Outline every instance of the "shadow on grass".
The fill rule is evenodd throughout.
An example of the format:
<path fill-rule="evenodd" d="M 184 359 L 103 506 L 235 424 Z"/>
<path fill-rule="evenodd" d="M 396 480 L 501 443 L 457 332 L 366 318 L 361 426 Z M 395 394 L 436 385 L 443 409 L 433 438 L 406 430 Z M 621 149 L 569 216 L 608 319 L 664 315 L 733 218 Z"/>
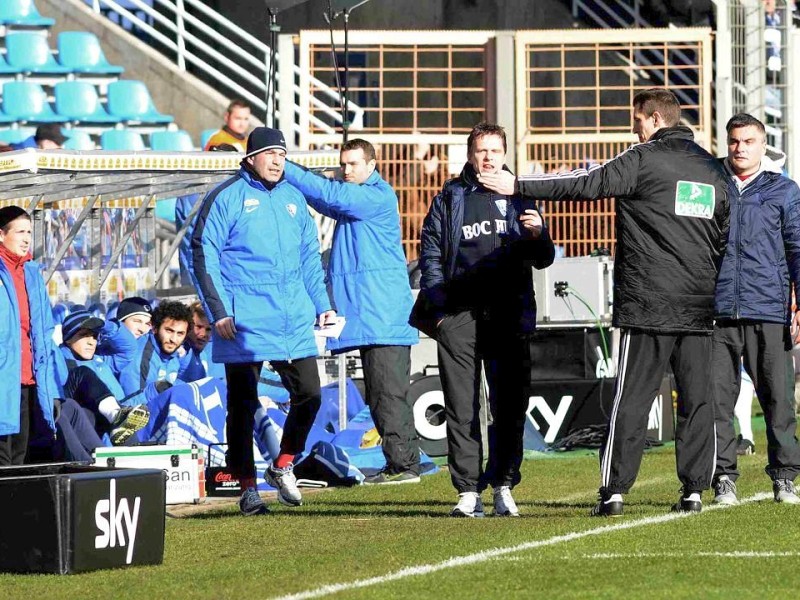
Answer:
<path fill-rule="evenodd" d="M 349 510 L 342 508 L 326 510 L 322 506 L 320 511 L 309 508 L 297 510 L 286 507 L 275 507 L 274 511 L 270 506 L 270 514 L 258 518 L 283 517 L 297 517 L 301 518 L 318 517 L 346 517 L 368 519 L 392 517 L 397 518 L 417 518 L 421 517 L 438 518 L 450 518 L 449 511 L 439 511 L 421 508 L 416 510 L 404 509 L 395 509 Z M 217 512 L 211 512 L 186 516 L 182 519 L 195 520 L 212 520 L 226 518 L 244 518 L 237 511 Z"/>

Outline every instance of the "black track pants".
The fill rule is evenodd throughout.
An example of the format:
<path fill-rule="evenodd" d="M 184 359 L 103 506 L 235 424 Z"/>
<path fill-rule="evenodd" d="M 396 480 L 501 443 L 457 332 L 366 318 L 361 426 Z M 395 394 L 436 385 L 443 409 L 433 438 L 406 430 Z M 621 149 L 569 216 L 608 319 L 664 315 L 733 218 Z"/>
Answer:
<path fill-rule="evenodd" d="M 516 485 L 520 480 L 519 468 L 522 460 L 525 413 L 527 408 L 526 383 L 531 374 L 524 341 L 514 338 L 502 345 L 503 351 L 485 361 L 489 392 L 489 405 L 492 421 L 488 428 L 488 464 L 484 473 L 480 418 L 481 346 L 480 333 L 482 324 L 478 324 L 470 312 L 462 312 L 447 316 L 439 327 L 437 334 L 439 366 L 445 401 L 448 447 L 448 463 L 453 485 L 458 492 L 481 491 L 487 486 Z"/>
<path fill-rule="evenodd" d="M 410 380 L 410 346 L 369 346 L 360 348 L 364 376 L 366 403 L 369 407 L 378 432 L 382 439 L 382 449 L 387 463 L 386 471 L 393 474 L 408 471 L 419 475 L 419 444 L 414 424 L 413 409 L 408 396 Z"/>
<path fill-rule="evenodd" d="M 740 361 L 743 356 L 745 369 L 752 380 L 765 417 L 767 440 L 767 460 L 766 473 L 773 479 L 785 479 L 794 480 L 800 470 L 800 448 L 796 436 L 796 419 L 794 409 L 793 382 L 794 375 L 788 353 L 791 347 L 786 328 L 783 324 L 725 320 L 715 326 L 713 345 L 714 394 L 717 432 L 717 465 L 716 476 L 725 475 L 735 481 L 738 477 L 734 415 L 734 408 L 741 384 Z"/>
<path fill-rule="evenodd" d="M 243 478 L 255 476 L 253 448 L 254 413 L 259 404 L 257 388 L 262 362 L 250 363 L 233 363 L 225 365 L 226 372 L 228 409 L 226 423 L 228 447 L 228 465 L 234 475 Z M 271 361 L 271 365 L 278 373 L 284 386 L 289 393 L 291 403 L 284 427 L 280 448 L 281 453 L 298 454 L 304 450 L 307 438 L 321 403 L 320 381 L 315 357 L 289 361 Z"/>
<path fill-rule="evenodd" d="M 676 334 L 661 335 L 626 328 L 622 333 L 617 381 L 609 426 L 601 453 L 601 492 L 614 493 L 627 493 L 637 477 L 644 449 L 649 411 L 657 394 L 667 366 L 671 365 L 676 381 L 678 398 L 675 446 L 678 476 L 686 493 L 701 492 L 710 486 L 715 460 L 715 438 L 711 375 L 711 353 L 712 339 L 710 335 Z"/>

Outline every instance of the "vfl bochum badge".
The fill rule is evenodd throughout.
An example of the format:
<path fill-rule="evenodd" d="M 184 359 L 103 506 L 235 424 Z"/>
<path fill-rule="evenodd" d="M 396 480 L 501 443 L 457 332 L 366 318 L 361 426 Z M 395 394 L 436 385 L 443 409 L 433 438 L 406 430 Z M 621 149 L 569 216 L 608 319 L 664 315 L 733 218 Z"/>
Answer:
<path fill-rule="evenodd" d="M 286 205 L 286 207 L 289 213 L 292 217 L 295 217 L 297 210 L 297 208 L 295 204 L 291 203 Z"/>
<path fill-rule="evenodd" d="M 495 200 L 495 204 L 502 216 L 505 217 L 507 216 L 507 200 L 503 198 Z"/>

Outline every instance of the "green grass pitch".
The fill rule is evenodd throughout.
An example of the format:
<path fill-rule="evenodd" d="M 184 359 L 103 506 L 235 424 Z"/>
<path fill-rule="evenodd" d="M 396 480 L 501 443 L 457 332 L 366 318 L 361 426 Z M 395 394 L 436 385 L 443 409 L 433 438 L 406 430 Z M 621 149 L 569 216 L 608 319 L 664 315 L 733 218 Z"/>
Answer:
<path fill-rule="evenodd" d="M 587 515 L 597 495 L 598 463 L 596 454 L 572 453 L 553 459 L 525 460 L 522 482 L 515 491 L 522 518 L 449 519 L 448 514 L 456 499 L 446 471 L 423 479 L 420 484 L 331 490 L 307 495 L 305 506 L 293 510 L 273 503 L 270 516 L 241 518 L 232 506 L 189 517 L 167 519 L 165 560 L 162 566 L 97 572 L 74 576 L 0 575 L 1 598 L 149 599 L 261 599 L 281 597 L 474 599 L 479 598 L 584 598 L 589 599 L 726 598 L 797 598 L 800 594 L 800 507 L 775 504 L 771 498 L 685 517 L 670 516 L 669 507 L 679 497 L 672 445 L 646 452 L 638 482 L 626 499 L 625 516 L 616 520 L 591 518 Z M 763 469 L 766 459 L 763 432 L 757 432 L 757 454 L 741 458 L 740 499 L 772 490 Z M 712 494 L 705 493 L 704 504 L 708 508 Z M 488 491 L 484 496 L 488 512 L 491 499 Z"/>

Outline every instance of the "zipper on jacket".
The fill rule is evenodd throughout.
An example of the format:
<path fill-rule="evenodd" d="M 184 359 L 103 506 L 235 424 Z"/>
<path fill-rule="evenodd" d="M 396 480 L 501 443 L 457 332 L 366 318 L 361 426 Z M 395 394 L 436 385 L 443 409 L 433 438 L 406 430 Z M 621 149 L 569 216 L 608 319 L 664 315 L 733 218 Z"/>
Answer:
<path fill-rule="evenodd" d="M 282 261 L 283 270 L 279 288 L 284 301 L 284 333 L 283 338 L 285 346 L 286 355 L 286 359 L 290 361 L 291 354 L 288 342 L 289 321 L 288 312 L 288 307 L 286 290 L 287 276 L 285 261 Z M 278 212 L 275 201 L 271 190 L 265 190 L 269 197 L 269 204 L 272 210 L 274 222 L 276 223 L 276 236 L 281 256 L 285 255 L 282 242 L 282 238 L 280 234 L 281 229 L 278 217 Z M 301 269 L 301 277 L 303 276 Z M 273 190 L 278 188 L 276 186 Z"/>
<path fill-rule="evenodd" d="M 500 245 L 499 241 L 500 239 L 500 234 L 497 230 L 496 223 L 496 219 L 492 219 L 495 221 L 495 225 L 493 228 L 492 251 L 495 251 Z M 490 192 L 489 195 L 489 207 L 490 213 L 488 214 L 493 214 L 492 209 L 497 207 L 494 197 L 495 197 L 494 193 Z M 503 197 L 501 196 L 498 195 L 498 197 Z"/>
<path fill-rule="evenodd" d="M 742 225 L 742 214 L 743 210 L 742 197 L 742 193 L 737 193 L 737 203 L 738 207 L 737 214 L 737 226 L 735 262 L 734 279 L 734 315 L 736 320 L 739 320 L 739 278 L 741 258 L 741 247 L 742 241 L 741 237 Z"/>

